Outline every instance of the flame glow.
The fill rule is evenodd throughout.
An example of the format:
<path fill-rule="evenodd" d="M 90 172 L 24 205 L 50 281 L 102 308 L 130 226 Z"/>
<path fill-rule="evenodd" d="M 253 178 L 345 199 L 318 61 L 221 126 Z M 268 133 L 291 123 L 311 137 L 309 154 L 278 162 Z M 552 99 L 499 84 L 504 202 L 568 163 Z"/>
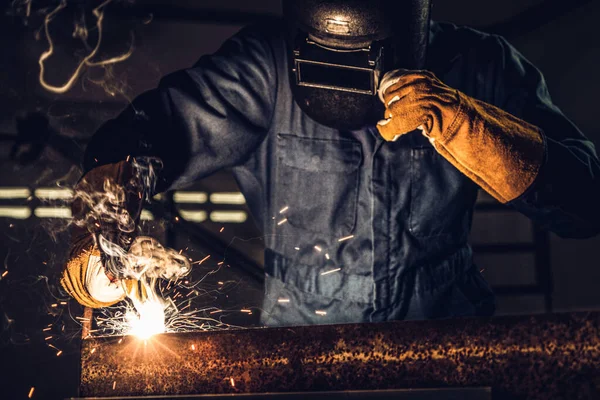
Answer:
<path fill-rule="evenodd" d="M 135 336 L 141 339 L 145 340 L 156 334 L 164 333 L 166 331 L 165 320 L 165 308 L 161 301 L 153 300 L 136 305 L 137 314 L 133 309 L 126 313 L 125 319 L 129 325 L 129 329 L 126 334 Z"/>

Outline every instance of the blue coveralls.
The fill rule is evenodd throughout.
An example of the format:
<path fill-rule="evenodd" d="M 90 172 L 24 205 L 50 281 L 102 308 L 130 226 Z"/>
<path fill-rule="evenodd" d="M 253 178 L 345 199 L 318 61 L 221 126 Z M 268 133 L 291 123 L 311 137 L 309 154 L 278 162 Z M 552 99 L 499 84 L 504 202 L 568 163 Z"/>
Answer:
<path fill-rule="evenodd" d="M 473 264 L 471 248 L 467 242 L 478 187 L 434 150 L 427 140 L 416 131 L 393 142 L 384 142 L 373 125 L 354 131 L 337 131 L 314 122 L 294 102 L 289 83 L 286 51 L 282 26 L 247 27 L 228 41 L 215 54 L 203 56 L 194 67 L 163 77 L 158 88 L 141 95 L 117 118 L 106 123 L 94 137 L 86 153 L 85 168 L 125 159 L 129 155 L 150 155 L 160 157 L 164 163 L 159 190 L 180 188 L 222 168 L 231 167 L 255 220 L 265 235 L 265 264 L 266 282 L 262 321 L 269 326 L 440 318 L 467 315 L 491 315 L 494 310 L 494 294 Z M 450 24 L 432 23 L 426 68 L 451 87 L 499 107 L 543 129 L 546 155 L 540 174 L 528 191 L 509 205 L 564 237 L 586 237 L 598 233 L 600 196 L 598 185 L 599 163 L 592 143 L 552 104 L 541 73 L 501 37 Z"/>

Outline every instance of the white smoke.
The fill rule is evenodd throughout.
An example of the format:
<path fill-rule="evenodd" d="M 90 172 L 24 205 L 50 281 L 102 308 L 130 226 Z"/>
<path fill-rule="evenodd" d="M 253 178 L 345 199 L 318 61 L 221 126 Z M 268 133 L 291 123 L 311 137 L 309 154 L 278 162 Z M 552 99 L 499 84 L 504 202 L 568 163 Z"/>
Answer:
<path fill-rule="evenodd" d="M 173 281 L 183 278 L 191 272 L 191 266 L 187 257 L 173 249 L 162 246 L 156 239 L 146 236 L 137 236 L 136 216 L 131 216 L 127 209 L 128 201 L 133 201 L 126 196 L 137 195 L 140 201 L 148 201 L 154 190 L 158 171 L 163 165 L 155 158 L 134 158 L 131 163 L 134 172 L 130 181 L 121 184 L 110 179 L 104 181 L 102 191 L 75 190 L 74 199 L 83 203 L 85 214 L 74 218 L 73 223 L 80 227 L 85 227 L 93 235 L 97 245 L 103 255 L 103 266 L 120 279 L 132 279 L 138 282 L 138 288 L 128 293 L 138 315 L 130 313 L 127 317 L 133 333 L 144 327 L 144 331 L 164 329 L 165 308 L 169 305 L 157 292 L 157 283 L 159 279 Z"/>
<path fill-rule="evenodd" d="M 115 226 L 118 231 L 125 233 L 130 233 L 135 231 L 135 221 L 130 215 L 126 208 L 126 194 L 123 186 L 122 186 L 109 179 L 104 180 L 103 191 L 75 190 L 73 199 L 82 203 L 87 210 L 87 212 L 80 216 L 75 216 L 72 223 L 80 227 L 87 227 L 90 232 L 95 232 L 102 228 L 102 224 Z M 136 182 L 129 182 L 125 184 L 136 184 Z"/>
<path fill-rule="evenodd" d="M 141 236 L 135 238 L 128 251 L 119 246 L 100 235 L 99 240 L 100 248 L 107 256 L 117 258 L 122 266 L 121 275 L 125 278 L 133 278 L 139 280 L 143 278 L 158 278 L 168 280 L 174 280 L 179 279 L 185 276 L 190 272 L 191 268 L 190 264 L 187 258 L 173 249 L 163 247 L 157 240 L 151 237 Z"/>

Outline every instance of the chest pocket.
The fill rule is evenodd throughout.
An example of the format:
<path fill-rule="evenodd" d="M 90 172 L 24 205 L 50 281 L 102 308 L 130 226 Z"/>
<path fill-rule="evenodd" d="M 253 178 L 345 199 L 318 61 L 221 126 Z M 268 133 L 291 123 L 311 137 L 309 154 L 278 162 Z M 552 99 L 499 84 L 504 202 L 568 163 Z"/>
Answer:
<path fill-rule="evenodd" d="M 435 236 L 445 236 L 454 241 L 461 242 L 466 240 L 470 226 L 470 221 L 472 210 L 477 194 L 477 185 L 454 167 L 431 147 L 427 147 L 411 148 L 411 194 L 409 230 L 416 237 L 423 238 Z"/>
<path fill-rule="evenodd" d="M 362 151 L 360 143 L 349 140 L 329 140 L 298 137 L 280 133 L 278 141 L 277 203 L 282 207 L 288 206 L 286 214 L 289 225 L 311 232 L 342 236 L 351 233 L 355 227 L 360 178 L 359 169 L 362 159 Z"/>

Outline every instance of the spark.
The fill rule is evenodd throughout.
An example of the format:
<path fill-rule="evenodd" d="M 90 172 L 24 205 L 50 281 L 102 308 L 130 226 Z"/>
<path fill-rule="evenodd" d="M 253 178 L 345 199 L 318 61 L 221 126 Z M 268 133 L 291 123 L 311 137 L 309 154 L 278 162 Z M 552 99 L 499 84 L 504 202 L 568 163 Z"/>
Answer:
<path fill-rule="evenodd" d="M 123 339 L 121 339 L 123 338 L 119 339 L 118 344 L 121 344 Z"/>
<path fill-rule="evenodd" d="M 61 94 L 70 90 L 86 66 L 88 67 L 101 66 L 117 63 L 125 60 L 129 58 L 133 51 L 132 45 L 127 52 L 121 55 L 92 63 L 91 59 L 96 56 L 102 41 L 102 28 L 104 16 L 104 8 L 113 0 L 107 0 L 103 2 L 92 11 L 96 19 L 96 27 L 98 38 L 95 46 L 88 55 L 81 60 L 75 70 L 65 84 L 61 86 L 54 86 L 47 83 L 44 77 L 45 68 L 44 63 L 54 52 L 54 44 L 50 34 L 49 26 L 55 15 L 67 6 L 67 0 L 61 0 L 54 10 L 47 14 L 44 19 L 44 32 L 48 45 L 48 49 L 42 53 L 38 61 L 40 68 L 39 77 L 39 81 L 43 88 L 54 93 Z"/>
<path fill-rule="evenodd" d="M 316 310 L 315 313 L 319 315 L 323 316 L 327 314 L 326 311 L 318 310 Z"/>
<path fill-rule="evenodd" d="M 32 1 L 30 0 L 26 0 L 20 3 L 25 3 L 25 17 L 28 18 L 30 17 L 31 11 L 31 5 Z M 20 6 L 19 2 L 15 1 L 13 1 L 13 6 L 18 7 Z M 28 23 L 27 20 L 24 21 L 25 25 L 29 24 Z"/>
<path fill-rule="evenodd" d="M 32 397 L 34 393 L 35 387 L 31 387 L 28 395 L 28 398 L 32 398 Z"/>
<path fill-rule="evenodd" d="M 295 250 L 299 251 L 301 249 L 298 247 L 294 247 Z"/>
<path fill-rule="evenodd" d="M 327 253 L 326 252 L 325 256 L 328 261 L 330 258 L 329 254 Z"/>
<path fill-rule="evenodd" d="M 210 255 L 208 255 L 199 261 L 192 263 L 195 264 L 199 264 L 199 265 L 203 263 L 205 261 L 210 258 Z"/>
<path fill-rule="evenodd" d="M 116 381 L 113 381 L 112 389 L 115 390 L 116 386 Z"/>
<path fill-rule="evenodd" d="M 315 245 L 314 248 L 316 251 L 321 252 L 322 250 L 322 248 L 318 246 Z"/>
<path fill-rule="evenodd" d="M 225 262 L 224 261 L 220 261 L 222 262 L 217 263 L 217 265 L 221 265 Z"/>
<path fill-rule="evenodd" d="M 278 222 L 277 225 L 281 225 L 285 223 L 286 221 L 287 223 L 287 218 L 284 218 L 284 219 Z"/>
<path fill-rule="evenodd" d="M 3 278 L 7 275 L 8 275 L 9 272 L 8 271 L 4 271 L 2 274 L 1 278 Z"/>
<path fill-rule="evenodd" d="M 147 298 L 143 301 L 139 297 L 140 292 L 128 293 L 129 300 L 120 306 L 101 311 L 109 318 L 102 319 L 102 328 L 98 330 L 105 336 L 118 335 L 134 335 L 141 339 L 145 339 L 154 333 L 169 332 L 183 332 L 195 330 L 207 330 L 228 327 L 230 326 L 207 315 L 224 311 L 212 307 L 208 309 L 184 311 L 192 306 L 191 295 L 199 295 L 198 290 L 191 290 L 179 291 L 178 287 L 180 280 L 191 268 L 187 257 L 180 257 L 175 250 L 168 249 L 181 258 L 177 272 L 184 272 L 184 274 L 171 274 L 167 277 L 155 274 L 152 269 L 154 261 L 145 259 L 144 247 L 138 252 L 134 253 L 130 250 L 125 256 L 126 274 L 132 267 L 139 282 L 146 290 Z M 113 250 L 115 257 L 123 257 L 116 247 L 104 242 L 109 250 Z M 174 296 L 166 297 L 163 291 L 173 287 Z M 169 279 L 168 285 L 158 285 L 158 279 Z M 139 265 L 149 266 L 150 270 L 139 271 Z M 164 264 L 162 258 L 157 258 L 156 262 L 160 265 Z M 152 258 L 157 248 L 152 245 Z M 199 262 L 205 262 L 211 255 L 207 256 Z M 184 280 L 185 284 L 192 284 L 191 280 Z M 185 259 L 186 268 L 180 268 Z M 181 305 L 174 302 L 180 297 Z M 128 258 L 128 254 L 133 254 L 133 258 Z M 247 310 L 248 314 L 252 314 L 252 310 Z M 151 242 L 160 247 L 158 242 Z M 159 248 L 163 252 L 167 249 Z M 152 275 L 147 274 L 152 271 Z"/>
<path fill-rule="evenodd" d="M 290 207 L 286 206 L 280 210 L 279 213 L 280 214 L 281 214 L 285 213 L 288 209 Z"/>
<path fill-rule="evenodd" d="M 223 285 L 225 283 L 221 281 L 218 281 L 218 282 L 219 285 Z"/>
<path fill-rule="evenodd" d="M 52 329 L 51 327 L 47 327 L 47 328 L 42 329 L 42 331 L 48 331 Z"/>
<path fill-rule="evenodd" d="M 58 304 L 56 303 L 54 303 L 50 305 L 52 306 L 50 307 L 54 308 L 58 307 Z"/>
<path fill-rule="evenodd" d="M 196 350 L 195 346 L 193 343 L 191 346 L 191 350 L 194 351 Z"/>
<path fill-rule="evenodd" d="M 342 242 L 350 239 L 354 237 L 354 235 L 349 235 L 344 237 L 343 237 L 339 239 L 338 238 L 338 242 Z"/>
<path fill-rule="evenodd" d="M 56 354 L 57 357 L 61 355 L 63 352 L 62 350 L 59 350 Z"/>
<path fill-rule="evenodd" d="M 230 377 L 230 383 L 232 387 L 235 387 L 235 382 L 233 378 L 234 377 Z"/>
<path fill-rule="evenodd" d="M 52 338 L 52 336 L 49 336 L 47 337 L 43 340 L 47 340 L 46 341 Z"/>
<path fill-rule="evenodd" d="M 288 298 L 279 298 L 278 301 L 280 303 L 289 303 L 290 301 L 290 299 Z"/>
<path fill-rule="evenodd" d="M 221 228 L 219 231 L 220 233 L 224 231 L 224 229 L 226 228 L 222 227 Z"/>
<path fill-rule="evenodd" d="M 90 352 L 90 354 L 93 354 L 96 350 L 96 348 L 93 348 Z"/>
<path fill-rule="evenodd" d="M 59 349 L 53 345 L 49 343 L 47 343 L 48 346 L 58 351 L 60 351 L 60 349 Z"/>
<path fill-rule="evenodd" d="M 327 271 L 321 273 L 321 275 L 325 275 L 336 272 L 341 270 L 341 268 L 337 268 L 335 269 L 334 269 Z"/>

